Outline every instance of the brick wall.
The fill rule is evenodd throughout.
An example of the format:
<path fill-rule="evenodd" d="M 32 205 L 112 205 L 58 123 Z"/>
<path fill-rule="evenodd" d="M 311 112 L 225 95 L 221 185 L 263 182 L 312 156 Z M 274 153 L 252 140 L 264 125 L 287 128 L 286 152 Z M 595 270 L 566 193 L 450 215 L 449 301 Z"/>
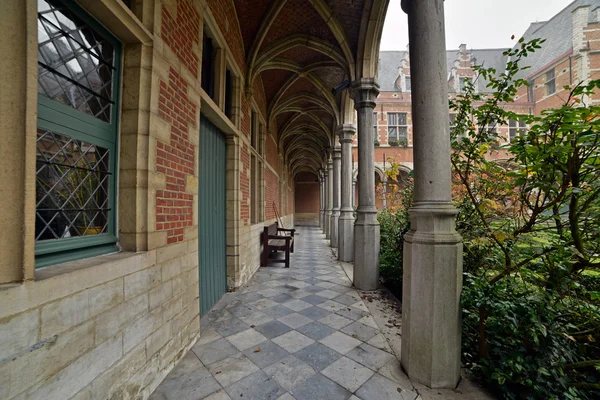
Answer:
<path fill-rule="evenodd" d="M 159 140 L 157 144 L 156 169 L 158 173 L 166 175 L 166 186 L 164 190 L 157 190 L 156 209 L 156 231 L 167 230 L 167 244 L 183 241 L 184 228 L 192 226 L 193 209 L 192 205 L 193 199 L 191 194 L 187 193 L 185 177 L 196 174 L 194 161 L 196 150 L 188 138 L 188 132 L 189 126 L 196 126 L 196 106 L 188 100 L 187 91 L 187 82 L 171 67 L 169 74 L 169 82 L 160 81 L 159 102 L 159 115 L 171 124 L 170 141 L 166 143 Z"/>
<path fill-rule="evenodd" d="M 274 203 L 280 216 L 285 212 L 281 208 L 279 202 L 279 178 L 270 168 L 266 168 L 265 171 L 265 215 L 265 220 L 269 221 L 268 220 L 276 218 L 275 212 L 273 206 Z"/>

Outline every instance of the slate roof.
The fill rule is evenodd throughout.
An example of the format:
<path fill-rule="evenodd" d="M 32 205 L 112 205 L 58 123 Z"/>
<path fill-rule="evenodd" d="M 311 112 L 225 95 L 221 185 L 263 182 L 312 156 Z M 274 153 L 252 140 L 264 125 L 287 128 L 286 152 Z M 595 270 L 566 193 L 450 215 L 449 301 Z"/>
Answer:
<path fill-rule="evenodd" d="M 395 86 L 395 82 L 398 75 L 399 67 L 407 52 L 405 51 L 381 51 L 380 54 L 378 68 L 378 81 L 381 91 L 394 92 L 399 90 Z M 507 58 L 501 54 L 507 49 L 475 49 L 469 50 L 476 59 L 477 65 L 483 65 L 488 68 L 493 67 L 499 72 L 503 71 L 506 64 Z M 459 50 L 447 50 L 447 60 L 448 72 L 449 74 L 459 56 Z M 486 82 L 482 80 L 478 81 L 480 93 L 485 91 Z"/>
<path fill-rule="evenodd" d="M 572 50 L 573 24 L 572 12 L 577 8 L 583 6 L 591 6 L 591 10 L 600 7 L 600 0 L 575 0 L 547 22 L 532 23 L 523 36 L 527 42 L 534 38 L 542 38 L 546 40 L 540 49 L 526 58 L 524 64 L 530 66 L 531 68 L 521 73 L 518 77 L 525 77 L 540 71 L 544 67 L 561 56 Z M 590 12 L 590 23 L 594 20 Z"/>

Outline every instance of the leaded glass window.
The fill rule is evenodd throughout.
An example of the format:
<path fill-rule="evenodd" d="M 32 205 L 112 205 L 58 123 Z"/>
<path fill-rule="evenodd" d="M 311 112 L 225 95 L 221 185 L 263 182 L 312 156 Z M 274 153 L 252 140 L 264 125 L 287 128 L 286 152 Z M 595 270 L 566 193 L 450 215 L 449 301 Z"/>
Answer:
<path fill-rule="evenodd" d="M 113 45 L 74 13 L 61 2 L 56 0 L 38 0 L 38 93 L 107 122 L 111 121 L 111 109 L 115 103 L 113 97 L 113 78 L 115 73 Z"/>
<path fill-rule="evenodd" d="M 70 0 L 38 0 L 38 117 L 36 171 L 36 217 L 35 221 L 36 267 L 43 267 L 62 262 L 118 250 L 116 234 L 116 178 L 118 83 L 121 45 L 107 30 Z"/>
<path fill-rule="evenodd" d="M 110 153 L 108 149 L 68 137 L 48 130 L 38 129 L 37 138 L 36 183 L 36 240 L 56 239 L 105 233 L 108 231 L 109 213 L 111 209 L 109 199 Z"/>

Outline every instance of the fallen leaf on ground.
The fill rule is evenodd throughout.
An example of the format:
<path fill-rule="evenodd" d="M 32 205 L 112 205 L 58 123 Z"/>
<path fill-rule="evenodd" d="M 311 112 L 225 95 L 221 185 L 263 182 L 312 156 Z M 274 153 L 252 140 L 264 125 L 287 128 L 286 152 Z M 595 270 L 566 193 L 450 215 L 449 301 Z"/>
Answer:
<path fill-rule="evenodd" d="M 255 349 L 254 352 L 255 353 L 261 352 L 261 348 L 259 347 Z"/>

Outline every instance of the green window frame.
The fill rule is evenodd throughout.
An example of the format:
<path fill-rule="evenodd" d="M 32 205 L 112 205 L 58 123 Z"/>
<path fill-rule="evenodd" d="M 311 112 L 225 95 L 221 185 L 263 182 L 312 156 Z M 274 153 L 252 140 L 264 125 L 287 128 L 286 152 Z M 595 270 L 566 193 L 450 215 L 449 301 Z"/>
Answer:
<path fill-rule="evenodd" d="M 67 146 L 60 148 L 63 142 L 55 140 L 54 150 L 59 149 L 57 153 L 68 154 L 56 162 L 42 154 L 38 143 L 38 164 L 36 170 L 41 170 L 40 166 L 52 165 L 53 173 L 67 171 L 50 185 L 75 188 L 66 200 L 64 190 L 46 203 L 58 204 L 51 211 L 57 215 L 71 213 L 78 216 L 66 220 L 65 233 L 58 237 L 41 239 L 43 231 L 38 236 L 38 228 L 50 226 L 49 222 L 40 217 L 40 197 L 48 197 L 47 187 L 40 187 L 46 182 L 36 174 L 36 234 L 35 252 L 36 269 L 74 260 L 119 251 L 117 243 L 116 196 L 118 164 L 118 123 L 120 98 L 121 44 L 108 30 L 71 0 L 47 0 L 53 6 L 64 7 L 89 30 L 79 36 L 81 48 L 71 43 L 78 42 L 74 36 L 67 37 L 68 19 L 60 21 L 64 42 L 73 47 L 54 47 L 60 52 L 66 49 L 73 51 L 71 62 L 76 59 L 75 54 L 84 55 L 91 60 L 95 53 L 99 66 L 103 61 L 112 71 L 111 82 L 100 88 L 94 87 L 91 80 L 87 81 L 91 90 L 76 84 L 68 88 L 73 91 L 110 94 L 110 113 L 101 111 L 93 116 L 88 100 L 82 101 L 89 114 L 49 97 L 38 87 L 38 141 L 47 132 L 52 139 L 58 137 L 71 140 L 70 147 L 77 149 L 78 153 L 62 153 Z M 92 35 L 109 43 L 113 48 L 112 67 L 102 59 L 102 52 L 87 46 Z M 97 184 L 91 194 L 89 186 L 83 194 L 88 196 L 82 209 L 65 208 L 65 204 L 87 185 Z M 96 211 L 95 215 L 84 229 L 74 227 L 80 216 Z M 60 86 L 65 88 L 69 78 L 66 73 L 67 69 L 56 69 L 56 76 L 62 72 L 64 79 Z M 41 51 L 39 61 L 40 76 L 47 71 Z M 101 212 L 102 230 L 98 231 L 92 224 Z M 68 181 L 69 186 L 61 181 L 67 176 L 71 179 L 83 178 L 78 185 L 72 185 L 72 181 Z M 80 81 L 88 80 L 87 73 L 82 66 Z M 87 97 L 97 102 L 102 110 L 106 110 L 99 98 Z M 88 162 L 91 153 L 96 153 L 100 161 L 93 159 Z M 38 8 L 38 30 L 43 16 Z M 70 229 L 76 229 L 77 235 L 70 235 Z M 65 164 L 66 158 L 74 162 Z M 102 161 L 107 154 L 108 161 Z M 70 79 L 73 84 L 78 79 Z M 103 178 L 98 183 L 97 177 Z M 99 67 L 96 73 L 100 76 Z"/>

